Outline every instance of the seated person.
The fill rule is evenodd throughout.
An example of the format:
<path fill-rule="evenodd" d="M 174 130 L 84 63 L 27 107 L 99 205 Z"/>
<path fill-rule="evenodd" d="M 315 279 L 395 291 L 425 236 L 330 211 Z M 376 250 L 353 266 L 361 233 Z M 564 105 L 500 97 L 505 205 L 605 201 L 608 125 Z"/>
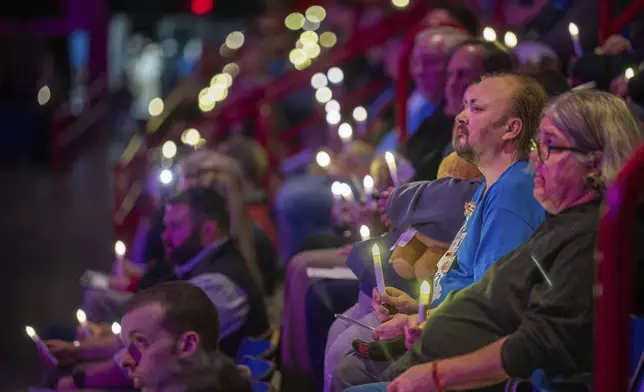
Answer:
<path fill-rule="evenodd" d="M 59 341 L 48 341 L 47 344 L 59 360 L 62 367 L 79 360 L 91 360 L 104 359 L 119 351 L 114 360 L 110 360 L 84 368 L 78 367 L 73 371 L 73 375 L 60 378 L 57 383 L 57 391 L 90 388 L 111 388 L 132 386 L 146 390 L 154 380 L 164 375 L 168 362 L 176 358 L 185 358 L 200 352 L 211 353 L 218 351 L 219 339 L 219 316 L 217 310 L 210 299 L 202 290 L 186 282 L 177 281 L 162 283 L 136 294 L 127 305 L 125 314 L 122 320 L 122 339 L 114 335 L 105 338 L 100 341 L 90 342 L 85 346 L 61 345 Z"/>
<path fill-rule="evenodd" d="M 404 333 L 413 348 L 385 370 L 387 364 L 361 360 L 354 356 L 345 357 L 334 375 L 335 391 L 342 391 L 350 386 L 385 380 L 394 380 L 390 385 L 376 384 L 353 388 L 348 391 L 473 390 L 504 391 L 503 382 L 510 378 L 530 378 L 535 370 L 542 369 L 550 376 L 563 376 L 592 371 L 594 258 L 601 197 L 633 150 L 644 142 L 644 131 L 623 100 L 607 93 L 593 90 L 567 92 L 554 100 L 545 110 L 539 129 L 537 148 L 530 154 L 535 170 L 534 195 L 550 215 L 527 242 L 495 263 L 481 280 L 468 287 L 451 293 L 439 307 L 428 312 L 428 320 L 419 326 L 417 316 L 410 317 Z"/>
<path fill-rule="evenodd" d="M 202 289 L 208 296 L 219 312 L 220 336 L 220 348 L 226 355 L 235 356 L 242 338 L 250 336 L 258 336 L 266 332 L 269 327 L 265 306 L 262 295 L 248 270 L 243 257 L 230 237 L 230 226 L 224 200 L 213 189 L 201 188 L 191 188 L 170 200 L 166 208 L 165 223 L 166 229 L 163 234 L 166 258 L 171 267 L 170 274 L 165 276 L 160 275 L 151 283 L 152 287 L 164 281 L 184 280 Z M 82 343 L 77 347 L 70 342 L 56 342 L 54 352 L 75 352 L 75 359 L 82 360 L 97 359 L 97 349 L 103 356 L 108 355 L 115 342 L 95 342 L 90 340 L 87 344 Z"/>
<path fill-rule="evenodd" d="M 532 194 L 532 175 L 527 172 L 527 160 L 532 138 L 535 133 L 539 114 L 547 99 L 545 91 L 533 78 L 516 74 L 498 74 L 486 77 L 479 83 L 469 87 L 465 95 L 465 109 L 457 116 L 452 145 L 458 155 L 476 164 L 486 178 L 465 208 L 467 220 L 451 244 L 450 249 L 439 262 L 438 269 L 433 281 L 432 306 L 438 306 L 450 292 L 467 286 L 479 280 L 496 260 L 512 251 L 528 239 L 544 219 L 544 211 Z M 406 309 L 414 309 L 417 305 L 414 300 L 394 288 L 388 288 L 384 298 L 373 298 L 377 302 L 383 302 Z M 378 314 L 384 322 L 391 317 L 385 307 L 379 307 Z"/>
<path fill-rule="evenodd" d="M 331 186 L 334 180 L 331 176 L 339 176 L 348 179 L 353 175 L 360 179 L 365 175 L 373 155 L 371 147 L 360 141 L 352 141 L 349 146 L 348 151 L 342 152 L 334 156 L 328 169 L 322 170 L 316 165 L 312 165 L 310 171 L 315 175 L 306 175 L 289 178 L 284 182 L 275 199 L 275 209 L 280 247 L 279 252 L 279 259 L 281 263 L 285 264 L 304 247 L 306 241 L 317 235 L 325 235 L 333 238 L 333 224 L 332 217 L 333 197 L 330 191 Z"/>
<path fill-rule="evenodd" d="M 387 235 L 358 243 L 353 246 L 348 256 L 347 264 L 359 278 L 361 290 L 356 305 L 347 310 L 344 314 L 374 328 L 380 323 L 371 305 L 371 294 L 375 284 L 371 249 L 374 243 L 378 243 L 382 253 L 382 260 L 388 260 L 389 250 L 397 241 L 400 235 L 409 228 L 414 228 L 419 232 L 415 236 L 422 236 L 423 245 L 429 246 L 422 262 L 418 260 L 409 261 L 408 265 L 401 265 L 398 260 L 391 260 L 382 267 L 386 284 L 397 287 L 408 293 L 417 292 L 416 282 L 433 278 L 437 261 L 445 251 L 463 223 L 464 218 L 463 205 L 470 200 L 482 181 L 481 174 L 476 167 L 453 153 L 441 163 L 440 178 L 432 182 L 420 182 L 402 185 L 389 196 L 390 209 L 387 215 L 390 220 L 393 231 Z M 334 366 L 342 357 L 351 351 L 351 343 L 356 339 L 370 339 L 371 333 L 367 330 L 336 319 L 329 330 L 325 354 L 325 391 L 328 387 Z"/>
<path fill-rule="evenodd" d="M 498 44 L 479 39 L 469 39 L 455 46 L 449 57 L 446 69 L 446 79 L 444 95 L 445 101 L 436 110 L 433 115 L 422 122 L 416 133 L 410 136 L 405 145 L 404 154 L 411 162 L 416 172 L 415 181 L 436 179 L 436 174 L 442 158 L 451 151 L 451 139 L 455 116 L 463 109 L 463 96 L 466 88 L 472 83 L 480 79 L 483 74 L 490 73 L 506 72 L 511 70 L 513 64 L 511 55 Z"/>

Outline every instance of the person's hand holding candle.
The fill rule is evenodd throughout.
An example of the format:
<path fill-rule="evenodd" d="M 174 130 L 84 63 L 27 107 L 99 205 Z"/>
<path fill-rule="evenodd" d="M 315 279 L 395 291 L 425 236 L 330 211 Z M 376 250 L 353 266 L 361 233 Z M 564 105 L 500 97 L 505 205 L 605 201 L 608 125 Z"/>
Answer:
<path fill-rule="evenodd" d="M 419 322 L 420 317 L 420 313 L 417 315 L 412 315 L 408 318 L 408 322 L 404 329 L 405 341 L 405 345 L 408 350 L 410 350 L 415 342 L 421 337 L 423 329 L 427 321 L 425 318 L 422 322 Z"/>
<path fill-rule="evenodd" d="M 390 318 L 392 314 L 385 305 L 390 305 L 394 307 L 397 312 L 406 314 L 415 313 L 418 311 L 418 302 L 403 291 L 393 287 L 385 287 L 385 295 L 381 295 L 375 288 L 372 292 L 372 305 L 378 317 L 382 321 Z"/>

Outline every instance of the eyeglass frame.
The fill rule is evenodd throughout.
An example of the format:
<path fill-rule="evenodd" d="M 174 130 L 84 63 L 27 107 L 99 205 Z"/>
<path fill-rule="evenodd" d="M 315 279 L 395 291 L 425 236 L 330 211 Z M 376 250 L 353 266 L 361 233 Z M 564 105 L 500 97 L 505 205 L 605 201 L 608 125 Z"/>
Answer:
<path fill-rule="evenodd" d="M 532 151 L 536 150 L 537 156 L 539 160 L 543 163 L 548 160 L 550 156 L 551 150 L 560 151 L 569 151 L 582 154 L 587 154 L 588 152 L 575 147 L 557 146 L 550 145 L 543 143 L 541 143 L 535 139 L 533 139 L 532 144 Z M 541 145 L 546 146 L 545 159 L 541 151 L 542 149 Z"/>

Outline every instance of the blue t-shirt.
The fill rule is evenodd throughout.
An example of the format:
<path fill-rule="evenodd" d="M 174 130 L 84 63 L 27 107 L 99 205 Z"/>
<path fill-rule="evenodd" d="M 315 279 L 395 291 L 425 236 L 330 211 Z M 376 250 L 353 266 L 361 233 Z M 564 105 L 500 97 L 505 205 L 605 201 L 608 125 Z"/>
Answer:
<path fill-rule="evenodd" d="M 466 224 L 466 234 L 456 254 L 456 258 L 449 269 L 440 281 L 440 296 L 431 303 L 433 307 L 438 306 L 450 292 L 464 288 L 481 279 L 490 266 L 502 257 L 518 247 L 528 239 L 545 218 L 545 211 L 533 196 L 533 175 L 527 172 L 527 162 L 519 161 L 510 166 L 490 188 L 484 193 L 486 186 L 485 182 L 478 188 L 472 199 L 476 206 Z"/>

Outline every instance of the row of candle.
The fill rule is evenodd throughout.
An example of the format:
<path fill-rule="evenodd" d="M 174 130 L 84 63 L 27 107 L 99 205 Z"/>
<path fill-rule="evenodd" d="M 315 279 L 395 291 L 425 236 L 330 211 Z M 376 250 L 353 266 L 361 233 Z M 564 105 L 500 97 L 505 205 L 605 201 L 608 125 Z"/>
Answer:
<path fill-rule="evenodd" d="M 47 357 L 48 361 L 54 366 L 58 365 L 58 361 L 49 350 L 46 345 L 39 336 L 33 327 L 26 325 L 25 330 L 28 335 L 36 345 L 40 352 Z M 126 245 L 121 241 L 117 241 L 114 247 L 116 258 L 115 275 L 120 278 L 123 278 L 125 274 L 124 268 L 126 249 Z M 84 338 L 87 339 L 91 338 L 92 336 L 87 319 L 86 313 L 82 309 L 78 309 L 76 313 L 76 317 Z M 111 330 L 114 335 L 118 336 L 122 343 L 124 342 L 121 335 L 121 327 L 118 322 L 114 322 L 111 326 Z"/>
<path fill-rule="evenodd" d="M 52 365 L 56 366 L 58 365 L 58 361 L 36 332 L 34 328 L 28 325 L 25 328 L 26 333 L 36 345 L 39 351 L 45 356 Z M 76 313 L 76 317 L 86 339 L 91 338 L 91 333 L 89 329 L 85 312 L 81 309 L 78 309 Z M 111 332 L 118 337 L 120 341 L 124 346 L 124 341 L 121 335 L 121 326 L 117 321 L 111 324 Z M 75 342 L 73 343 L 76 345 L 79 343 Z"/>

